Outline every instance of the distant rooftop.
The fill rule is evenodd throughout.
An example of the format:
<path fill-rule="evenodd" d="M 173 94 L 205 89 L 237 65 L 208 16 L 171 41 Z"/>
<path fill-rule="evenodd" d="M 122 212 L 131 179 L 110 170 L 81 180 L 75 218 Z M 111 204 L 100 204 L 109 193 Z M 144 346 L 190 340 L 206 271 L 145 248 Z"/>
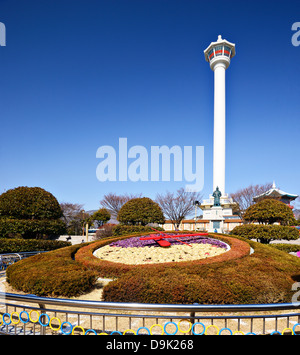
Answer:
<path fill-rule="evenodd" d="M 289 202 L 294 200 L 299 196 L 294 194 L 288 193 L 277 188 L 275 184 L 275 182 L 273 182 L 273 185 L 271 189 L 261 194 L 254 197 L 253 196 L 253 201 L 256 202 L 261 199 L 265 197 L 269 197 L 276 198 L 282 200 L 288 200 Z"/>

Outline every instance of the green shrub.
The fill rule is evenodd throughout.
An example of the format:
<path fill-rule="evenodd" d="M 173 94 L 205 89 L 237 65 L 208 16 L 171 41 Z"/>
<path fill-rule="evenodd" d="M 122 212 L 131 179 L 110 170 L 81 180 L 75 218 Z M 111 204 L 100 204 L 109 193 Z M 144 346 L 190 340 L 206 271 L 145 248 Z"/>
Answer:
<path fill-rule="evenodd" d="M 13 238 L 7 239 L 2 238 L 0 241 L 0 253 L 16 253 L 20 252 L 43 251 L 48 251 L 58 249 L 63 247 L 70 246 L 72 243 L 64 241 L 48 240 L 42 240 L 30 239 L 26 240 Z"/>
<path fill-rule="evenodd" d="M 246 224 L 248 225 L 243 225 L 235 227 L 230 233 L 230 235 L 236 235 L 248 239 L 256 239 L 256 240 L 266 244 L 270 243 L 270 241 L 275 240 L 282 240 L 280 239 L 289 240 L 295 240 L 299 238 L 299 232 L 296 228 L 288 226 L 274 225 L 250 224 Z"/>

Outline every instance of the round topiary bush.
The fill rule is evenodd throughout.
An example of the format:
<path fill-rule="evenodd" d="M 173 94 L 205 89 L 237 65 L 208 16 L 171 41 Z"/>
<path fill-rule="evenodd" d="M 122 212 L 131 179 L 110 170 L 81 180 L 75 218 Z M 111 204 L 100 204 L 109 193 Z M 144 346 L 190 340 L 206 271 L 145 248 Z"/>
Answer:
<path fill-rule="evenodd" d="M 60 205 L 54 196 L 50 193 L 39 187 L 17 187 L 19 188 L 12 189 L 0 195 L 0 237 L 10 237 L 35 238 L 46 236 L 56 236 L 65 233 L 66 229 L 65 223 L 61 220 L 62 212 Z"/>
<path fill-rule="evenodd" d="M 102 208 L 93 213 L 93 215 L 88 219 L 90 219 L 90 223 L 91 222 L 97 221 L 98 227 L 104 226 L 103 225 L 110 220 L 111 216 L 111 215 L 107 209 L 103 208 Z"/>
<path fill-rule="evenodd" d="M 283 225 L 294 225 L 295 219 L 292 210 L 284 203 L 274 199 L 268 198 L 260 201 L 249 207 L 246 211 L 243 217 L 246 221 L 251 222 L 255 222 L 267 224 L 273 224 L 277 222 Z"/>
<path fill-rule="evenodd" d="M 154 223 L 163 224 L 165 220 L 161 209 L 158 204 L 149 198 L 143 197 L 145 198 L 135 198 L 130 200 L 123 205 L 120 210 L 117 216 L 118 221 L 125 224 L 132 224 L 130 225 L 140 224 L 144 226 L 150 223 Z"/>
<path fill-rule="evenodd" d="M 37 187 L 20 187 L 13 189 L 11 189 L 0 195 L 0 217 L 7 217 L 19 219 L 33 219 L 31 220 L 57 219 L 62 217 L 62 211 L 56 198 L 52 194 L 41 188 Z"/>

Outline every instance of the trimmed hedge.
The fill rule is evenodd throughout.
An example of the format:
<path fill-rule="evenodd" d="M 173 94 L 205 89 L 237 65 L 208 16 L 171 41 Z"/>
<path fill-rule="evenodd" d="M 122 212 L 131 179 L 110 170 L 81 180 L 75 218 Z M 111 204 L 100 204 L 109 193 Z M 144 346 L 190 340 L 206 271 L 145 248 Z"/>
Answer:
<path fill-rule="evenodd" d="M 300 251 L 300 245 L 294 244 L 275 243 L 274 243 L 272 244 L 270 244 L 270 246 L 279 250 L 280 250 L 284 251 L 288 253 L 295 252 L 293 253 Z"/>
<path fill-rule="evenodd" d="M 299 232 L 296 228 L 288 226 L 274 225 L 252 224 L 245 224 L 247 225 L 236 226 L 230 233 L 230 235 L 236 235 L 248 239 L 256 239 L 256 240 L 266 244 L 270 243 L 270 241 L 275 240 L 282 240 L 280 239 L 289 240 L 295 240 L 299 238 Z"/>
<path fill-rule="evenodd" d="M 128 272 L 120 278 L 104 287 L 102 300 L 110 302 L 131 302 L 154 303 L 189 304 L 197 303 L 202 304 L 245 304 L 290 302 L 293 294 L 291 290 L 293 283 L 299 279 L 300 273 L 300 259 L 266 245 L 248 241 L 255 251 L 254 253 L 242 258 L 202 265 L 198 263 L 190 262 L 183 266 L 179 263 L 175 266 L 163 268 L 159 266 L 147 269 L 143 268 L 137 268 Z"/>
<path fill-rule="evenodd" d="M 27 240 L 21 239 L 11 239 L 13 238 L 6 239 L 2 238 L 4 239 L 0 239 L 0 253 L 16 253 L 20 252 L 43 251 L 48 251 L 72 245 L 70 242 L 53 240 L 47 240 L 25 239 Z"/>
<path fill-rule="evenodd" d="M 77 245 L 68 247 L 29 257 L 9 266 L 6 271 L 7 279 L 8 283 L 17 290 L 40 296 L 57 296 L 70 297 L 77 296 L 90 290 L 94 287 L 97 277 L 96 273 L 73 260 L 74 254 L 83 245 Z"/>
<path fill-rule="evenodd" d="M 49 236 L 56 236 L 64 234 L 66 230 L 65 222 L 59 219 L 45 220 L 25 220 L 15 219 L 2 217 L 4 218 L 0 218 L 0 238 L 9 238 L 10 236 L 31 239 L 44 235 Z"/>

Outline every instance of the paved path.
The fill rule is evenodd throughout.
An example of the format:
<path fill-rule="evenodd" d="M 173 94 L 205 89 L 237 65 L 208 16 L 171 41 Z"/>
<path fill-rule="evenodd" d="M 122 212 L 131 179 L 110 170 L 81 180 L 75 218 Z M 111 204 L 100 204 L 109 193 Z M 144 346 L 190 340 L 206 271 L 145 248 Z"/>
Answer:
<path fill-rule="evenodd" d="M 300 245 L 300 238 L 296 240 L 289 240 L 291 241 L 285 240 L 277 240 L 271 241 L 271 244 L 279 244 L 277 243 L 286 244 L 291 244 Z"/>
<path fill-rule="evenodd" d="M 4 282 L 6 281 L 6 273 L 5 271 L 1 271 L 0 274 L 0 292 L 5 292 Z"/>

